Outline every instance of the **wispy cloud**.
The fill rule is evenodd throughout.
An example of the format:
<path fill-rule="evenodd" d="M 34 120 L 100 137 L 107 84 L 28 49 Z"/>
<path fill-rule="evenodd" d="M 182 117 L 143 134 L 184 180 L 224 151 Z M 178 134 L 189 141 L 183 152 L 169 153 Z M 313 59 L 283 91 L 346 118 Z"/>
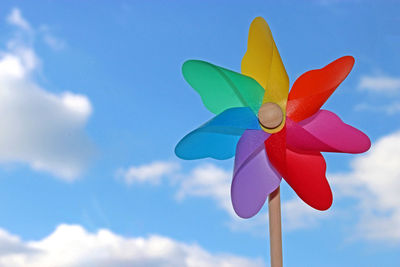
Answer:
<path fill-rule="evenodd" d="M 44 42 L 50 47 L 55 50 L 61 50 L 65 48 L 65 46 L 66 46 L 64 41 L 60 39 L 56 38 L 56 37 L 49 33 L 48 33 L 43 36 L 43 38 Z"/>
<path fill-rule="evenodd" d="M 136 166 L 132 166 L 126 169 L 119 169 L 116 173 L 117 178 L 121 178 L 126 184 L 130 185 L 134 183 L 140 184 L 160 185 L 163 178 L 172 183 L 177 189 L 175 196 L 178 202 L 190 197 L 196 197 L 211 198 L 225 211 L 233 217 L 235 216 L 230 199 L 230 185 L 232 177 L 231 171 L 227 171 L 213 164 L 202 164 L 195 167 L 187 173 L 182 171 L 181 165 L 177 162 L 165 161 L 157 161 L 147 164 Z"/>
<path fill-rule="evenodd" d="M 387 94 L 391 94 L 400 92 L 400 78 L 398 77 L 393 77 L 381 75 L 377 75 L 375 76 L 362 76 L 360 79 L 358 86 L 359 89 L 362 90 L 373 92 L 383 93 Z"/>
<path fill-rule="evenodd" d="M 395 101 L 390 103 L 381 105 L 364 103 L 357 104 L 354 108 L 355 111 L 364 111 L 381 112 L 385 113 L 387 115 L 394 115 L 399 113 L 400 111 L 400 101 Z"/>
<path fill-rule="evenodd" d="M 293 230 L 310 228 L 314 227 L 319 224 L 322 220 L 326 220 L 332 217 L 332 210 L 325 211 L 321 212 L 309 206 L 297 197 L 287 201 L 282 202 L 282 210 L 283 224 L 286 230 Z"/>
<path fill-rule="evenodd" d="M 87 165 L 94 152 L 94 146 L 84 132 L 84 127 L 92 112 L 92 107 L 90 101 L 86 96 L 66 91 L 60 94 L 53 94 L 38 85 L 33 77 L 41 65 L 41 61 L 36 54 L 30 42 L 26 42 L 19 38 L 9 40 L 4 51 L 0 51 L 0 113 L 8 115 L 0 117 L 0 162 L 21 162 L 29 164 L 33 169 L 48 172 L 56 176 L 69 181 L 76 179 Z M 18 9 L 13 9 L 8 17 L 7 21 L 12 24 L 18 26 L 19 33 L 23 34 L 32 28 Z M 29 33 L 28 39 L 32 37 Z"/>
<path fill-rule="evenodd" d="M 10 24 L 14 25 L 26 31 L 31 31 L 32 29 L 28 21 L 22 16 L 21 11 L 17 8 L 13 8 L 9 15 L 7 16 L 6 21 Z"/>
<path fill-rule="evenodd" d="M 138 166 L 132 166 L 126 169 L 119 169 L 117 172 L 117 177 L 122 179 L 126 184 L 130 185 L 136 182 L 141 183 L 159 184 L 162 178 L 172 174 L 176 172 L 176 171 L 180 169 L 180 165 L 178 163 L 162 161 L 156 161 L 151 163 Z"/>
<path fill-rule="evenodd" d="M 381 75 L 365 75 L 360 78 L 358 86 L 358 90 L 369 92 L 375 96 L 380 96 L 380 101 L 376 100 L 372 103 L 365 102 L 359 103 L 353 107 L 355 111 L 369 111 L 373 112 L 384 113 L 387 115 L 392 115 L 396 114 L 400 112 L 400 77 L 393 77 L 385 75 L 379 74 Z"/>
<path fill-rule="evenodd" d="M 233 216 L 235 216 L 230 199 L 230 185 L 232 177 L 231 172 L 227 171 L 212 164 L 204 164 L 196 167 L 188 174 L 182 176 L 186 177 L 181 181 L 180 186 L 176 195 L 178 199 L 183 199 L 187 197 L 204 197 L 211 198 L 217 202 L 220 207 Z"/>
<path fill-rule="evenodd" d="M 43 42 L 47 45 L 52 49 L 56 51 L 58 51 L 62 50 L 67 46 L 65 41 L 55 36 L 52 32 L 50 26 L 46 25 L 41 25 L 39 28 L 39 32 L 42 38 Z"/>
<path fill-rule="evenodd" d="M 188 244 L 167 237 L 155 235 L 147 237 L 124 237 L 116 234 L 107 229 L 101 229 L 95 233 L 90 233 L 80 226 L 61 224 L 49 235 L 38 241 L 23 241 L 18 237 L 10 234 L 0 228 L 0 244 L 6 244 L 0 247 L 0 265 L 17 267 L 22 266 L 42 267 L 59 266 L 71 267 L 76 266 L 148 266 L 167 267 L 171 266 L 194 267 L 200 266 L 205 267 L 217 267 L 221 266 L 232 267 L 260 267 L 265 265 L 261 259 L 254 259 L 228 254 L 212 254 L 196 244 Z"/>

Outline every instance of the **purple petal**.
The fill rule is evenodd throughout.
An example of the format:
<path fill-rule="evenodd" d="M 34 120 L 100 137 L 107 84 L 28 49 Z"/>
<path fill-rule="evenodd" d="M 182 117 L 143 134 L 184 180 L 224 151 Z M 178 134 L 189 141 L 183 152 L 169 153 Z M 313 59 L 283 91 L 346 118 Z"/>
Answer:
<path fill-rule="evenodd" d="M 261 130 L 245 130 L 237 145 L 236 151 L 234 173 L 231 190 L 231 198 L 234 210 L 241 218 L 249 218 L 257 214 L 265 202 L 268 195 L 278 187 L 282 179 L 278 172 L 273 167 L 269 161 L 265 149 L 264 142 L 270 135 Z"/>

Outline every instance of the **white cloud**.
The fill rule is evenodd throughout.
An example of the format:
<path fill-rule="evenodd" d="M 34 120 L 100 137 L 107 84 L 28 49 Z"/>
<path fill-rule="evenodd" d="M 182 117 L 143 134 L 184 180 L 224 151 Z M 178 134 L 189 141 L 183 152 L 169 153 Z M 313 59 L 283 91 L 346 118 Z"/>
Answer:
<path fill-rule="evenodd" d="M 377 93 L 382 96 L 391 97 L 389 102 L 387 97 L 383 102 L 374 101 L 374 103 L 361 103 L 357 104 L 354 108 L 355 111 L 364 111 L 381 112 L 387 115 L 394 115 L 400 112 L 400 101 L 398 101 L 397 97 L 400 91 L 400 77 L 393 77 L 382 75 L 376 75 L 374 76 L 362 76 L 359 82 L 358 86 L 359 90 L 368 91 L 373 93 Z"/>
<path fill-rule="evenodd" d="M 58 51 L 63 50 L 66 46 L 66 45 L 65 41 L 55 36 L 54 35 L 51 30 L 51 27 L 47 25 L 43 24 L 45 25 L 41 25 L 38 30 L 42 38 L 43 42 L 47 45 L 52 49 Z"/>
<path fill-rule="evenodd" d="M 181 166 L 178 162 L 162 161 L 156 161 L 151 163 L 138 166 L 132 166 L 127 169 L 119 169 L 117 172 L 117 178 L 122 178 L 125 183 L 129 185 L 136 183 L 147 183 L 153 185 L 160 185 L 161 179 L 164 178 L 171 182 L 178 188 L 175 196 L 177 200 L 181 201 L 188 197 L 203 197 L 213 199 L 219 206 L 233 217 L 236 218 L 230 199 L 230 187 L 232 176 L 231 172 L 225 170 L 213 164 L 203 164 L 195 167 L 188 173 L 181 172 Z"/>
<path fill-rule="evenodd" d="M 203 164 L 193 169 L 189 174 L 185 175 L 183 180 L 181 182 L 176 196 L 179 199 L 183 199 L 188 196 L 207 197 L 214 199 L 219 205 L 219 206 L 232 215 L 235 216 L 230 199 L 230 188 L 232 177 L 232 173 L 216 166 L 213 164 Z"/>
<path fill-rule="evenodd" d="M 34 34 L 38 33 L 44 43 L 52 49 L 58 51 L 64 49 L 66 45 L 65 41 L 61 40 L 61 39 L 53 35 L 51 31 L 49 26 L 44 24 L 39 27 L 38 30 L 34 29 L 30 24 L 22 15 L 21 11 L 17 8 L 13 8 L 9 15 L 7 16 L 6 21 L 8 24 L 13 25 L 17 27 L 27 33 Z"/>
<path fill-rule="evenodd" d="M 1 258 L 8 255 L 13 254 L 23 253 L 27 255 L 37 252 L 37 250 L 33 248 L 31 248 L 27 246 L 22 242 L 21 241 L 19 237 L 10 234 L 6 231 L 2 229 L 0 229 L 0 263 L 2 263 Z"/>
<path fill-rule="evenodd" d="M 352 171 L 348 173 L 332 175 L 335 188 L 341 197 L 348 197 L 355 198 L 358 203 L 357 210 L 360 215 L 360 219 L 357 229 L 357 237 L 365 239 L 376 240 L 383 240 L 396 242 L 400 242 L 400 137 L 400 130 L 380 139 L 373 145 L 370 151 L 365 154 L 360 156 L 352 162 Z"/>
<path fill-rule="evenodd" d="M 188 172 L 181 171 L 181 164 L 167 161 L 157 161 L 155 162 L 139 166 L 133 166 L 125 170 L 121 169 L 117 171 L 117 177 L 121 178 L 129 185 L 133 183 L 147 183 L 153 185 L 159 185 L 162 178 L 166 179 L 177 188 L 175 196 L 178 201 L 182 201 L 187 198 L 193 197 L 204 198 L 211 198 L 218 206 L 221 209 L 229 215 L 231 220 L 227 224 L 232 230 L 239 231 L 247 231 L 257 234 L 264 231 L 268 220 L 267 214 L 260 214 L 251 219 L 245 220 L 238 217 L 235 213 L 232 206 L 230 196 L 230 188 L 232 177 L 231 172 L 210 163 L 198 165 Z"/>
<path fill-rule="evenodd" d="M 69 92 L 65 92 L 61 94 L 61 100 L 62 102 L 67 108 L 76 113 L 80 115 L 77 116 L 84 119 L 85 121 L 92 112 L 92 108 L 91 104 L 89 100 L 86 96 Z"/>
<path fill-rule="evenodd" d="M 7 16 L 6 21 L 10 24 L 14 25 L 24 30 L 29 31 L 31 30 L 31 27 L 27 20 L 22 16 L 21 11 L 17 8 L 13 8 L 10 14 Z"/>
<path fill-rule="evenodd" d="M 400 78 L 380 75 L 378 76 L 362 76 L 360 80 L 358 85 L 359 89 L 374 92 L 387 93 L 391 94 L 392 93 L 399 92 L 400 88 Z"/>
<path fill-rule="evenodd" d="M 46 33 L 43 37 L 43 41 L 50 47 L 55 50 L 62 50 L 66 46 L 64 41 L 61 40 L 57 38 L 51 34 L 50 33 Z"/>
<path fill-rule="evenodd" d="M 217 202 L 219 206 L 229 213 L 234 215 L 230 199 L 230 187 L 232 176 L 231 172 L 225 170 L 213 164 L 204 164 L 197 166 L 187 173 L 181 172 L 181 166 L 178 162 L 162 161 L 155 161 L 148 164 L 144 164 L 139 166 L 132 166 L 126 169 L 121 169 L 117 170 L 117 178 L 121 178 L 126 184 L 130 185 L 134 183 L 147 183 L 153 185 L 160 185 L 161 179 L 163 178 L 167 179 L 177 187 L 176 197 L 178 200 L 182 200 L 188 197 L 204 197 L 211 198 Z"/>
<path fill-rule="evenodd" d="M 149 164 L 145 164 L 140 166 L 132 166 L 127 169 L 121 169 L 117 171 L 117 176 L 120 177 L 129 185 L 135 182 L 142 183 L 147 182 L 153 184 L 158 184 L 161 182 L 161 178 L 174 173 L 181 167 L 178 163 L 160 161 L 156 161 Z"/>
<path fill-rule="evenodd" d="M 189 197 L 200 197 L 213 199 L 218 205 L 221 208 L 235 218 L 237 217 L 233 210 L 230 198 L 230 188 L 232 177 L 232 173 L 221 168 L 213 164 L 204 164 L 194 167 L 190 172 L 186 173 L 181 171 L 181 166 L 179 163 L 166 161 L 156 161 L 151 163 L 138 166 L 133 166 L 127 169 L 121 169 L 117 171 L 117 177 L 122 177 L 125 182 L 129 185 L 133 183 L 148 183 L 154 185 L 160 185 L 161 179 L 165 178 L 174 184 L 177 188 L 175 196 L 177 200 L 181 201 Z"/>
<path fill-rule="evenodd" d="M 297 196 L 290 200 L 284 201 L 282 204 L 282 217 L 284 229 L 288 231 L 300 229 L 310 228 L 316 226 L 321 220 L 325 220 L 331 217 L 332 213 L 332 210 L 326 211 L 319 211 L 311 207 L 305 203 Z"/>
<path fill-rule="evenodd" d="M 32 48 L 28 47 L 16 42 L 12 41 L 7 44 L 7 51 L 0 51 L 0 79 L 5 80 L 10 80 L 14 79 L 17 80 L 21 80 L 29 77 L 32 72 L 35 68 L 39 67 L 40 62 Z"/>
<path fill-rule="evenodd" d="M 102 229 L 95 233 L 88 232 L 79 225 L 59 225 L 55 231 L 48 236 L 38 241 L 21 241 L 18 237 L 11 235 L 4 231 L 0 231 L 0 261 L 0 265 L 7 267 L 29 266 L 33 267 L 37 266 L 44 267 L 57 266 L 62 267 L 75 266 L 138 266 L 171 267 L 175 266 L 190 267 L 258 267 L 264 266 L 262 259 L 253 259 L 227 254 L 217 254 L 208 252 L 196 244 L 189 244 L 177 241 L 170 238 L 156 235 L 145 237 L 124 237 L 116 234 L 106 229 Z M 1 245 L 12 245 L 10 247 Z"/>
<path fill-rule="evenodd" d="M 14 39 L 9 41 L 5 50 L 0 52 L 0 113 L 4 115 L 0 117 L 0 163 L 20 162 L 29 164 L 33 169 L 47 172 L 66 180 L 73 180 L 79 176 L 88 163 L 94 151 L 93 145 L 84 132 L 85 125 L 92 112 L 91 103 L 86 96 L 69 92 L 58 94 L 51 93 L 38 85 L 33 76 L 40 66 L 40 61 L 32 47 L 20 39 Z M 14 9 L 8 17 L 8 21 L 25 29 L 29 24 L 22 16 L 18 9 Z"/>
<path fill-rule="evenodd" d="M 365 111 L 382 112 L 386 113 L 388 115 L 394 115 L 400 112 L 400 102 L 398 101 L 394 101 L 394 102 L 386 104 L 381 105 L 364 103 L 357 104 L 354 109 L 356 111 Z"/>

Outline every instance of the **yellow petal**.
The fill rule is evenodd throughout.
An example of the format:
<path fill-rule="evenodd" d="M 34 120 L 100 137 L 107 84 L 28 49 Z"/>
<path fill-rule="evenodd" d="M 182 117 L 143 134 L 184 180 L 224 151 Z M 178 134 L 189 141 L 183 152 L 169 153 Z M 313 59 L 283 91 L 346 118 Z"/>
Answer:
<path fill-rule="evenodd" d="M 242 73 L 255 79 L 265 90 L 263 102 L 274 102 L 280 106 L 284 115 L 284 119 L 279 127 L 272 129 L 273 130 L 262 127 L 264 131 L 271 133 L 275 133 L 279 131 L 284 127 L 286 115 L 286 105 L 289 89 L 289 79 L 268 25 L 266 21 L 260 17 L 258 17 L 253 20 L 250 27 L 248 41 L 248 47 L 241 63 L 241 69 Z"/>

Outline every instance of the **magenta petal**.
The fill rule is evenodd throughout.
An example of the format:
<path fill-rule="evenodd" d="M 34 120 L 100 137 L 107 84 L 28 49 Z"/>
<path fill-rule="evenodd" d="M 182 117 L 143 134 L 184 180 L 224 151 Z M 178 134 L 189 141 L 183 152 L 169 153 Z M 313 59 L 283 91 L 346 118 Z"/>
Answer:
<path fill-rule="evenodd" d="M 334 152 L 353 153 L 362 153 L 366 151 L 370 148 L 371 144 L 370 140 L 367 135 L 355 128 L 345 123 L 334 113 L 326 110 L 321 110 L 314 115 L 302 121 L 298 122 L 298 126 L 300 126 L 317 140 L 322 143 L 318 145 L 316 140 L 311 141 L 310 137 L 306 138 L 307 134 L 299 134 L 295 138 L 299 139 L 304 138 L 301 150 L 305 147 L 309 147 L 309 150 L 314 150 L 316 147 L 321 146 L 316 151 Z M 300 146 L 301 140 L 296 140 L 296 146 Z M 292 142 L 288 138 L 288 143 Z"/>
<path fill-rule="evenodd" d="M 287 116 L 286 123 L 286 143 L 288 148 L 295 151 L 309 151 L 318 152 L 323 151 L 327 152 L 328 151 L 332 152 L 336 150 L 335 149 L 323 142 L 317 138 L 312 134 L 306 130 L 299 124 L 293 121 Z"/>
<path fill-rule="evenodd" d="M 245 218 L 249 218 L 257 214 L 265 202 L 267 196 L 277 188 L 281 181 L 281 177 L 279 174 L 273 167 L 269 161 L 265 149 L 264 142 L 270 135 L 260 130 L 246 130 L 243 134 L 238 143 L 236 149 L 234 172 L 231 190 L 231 198 L 234 209 L 238 216 Z"/>

